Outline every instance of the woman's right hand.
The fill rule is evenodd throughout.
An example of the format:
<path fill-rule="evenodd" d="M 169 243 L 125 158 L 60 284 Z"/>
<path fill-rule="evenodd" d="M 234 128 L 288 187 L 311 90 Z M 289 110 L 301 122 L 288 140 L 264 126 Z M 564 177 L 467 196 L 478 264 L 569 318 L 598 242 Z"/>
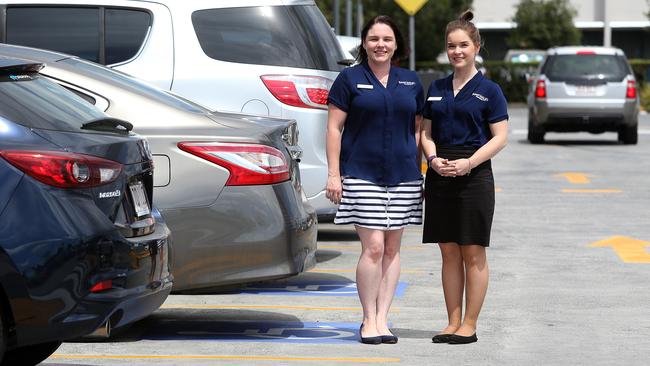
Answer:
<path fill-rule="evenodd" d="M 430 162 L 430 167 L 438 174 L 442 176 L 448 177 L 455 176 L 455 167 L 447 163 L 449 163 L 448 159 L 441 158 L 437 157 Z"/>
<path fill-rule="evenodd" d="M 339 204 L 341 200 L 342 196 L 342 191 L 341 176 L 328 176 L 327 186 L 326 191 L 326 196 L 329 200 L 335 204 Z"/>

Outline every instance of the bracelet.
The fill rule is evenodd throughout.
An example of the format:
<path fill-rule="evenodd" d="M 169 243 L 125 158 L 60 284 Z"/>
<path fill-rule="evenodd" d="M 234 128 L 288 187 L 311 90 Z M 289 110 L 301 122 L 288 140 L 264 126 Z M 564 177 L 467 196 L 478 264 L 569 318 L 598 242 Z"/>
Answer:
<path fill-rule="evenodd" d="M 427 158 L 427 163 L 430 164 L 430 162 L 436 158 L 437 158 L 437 155 L 435 154 L 431 154 L 433 155 L 429 155 Z"/>

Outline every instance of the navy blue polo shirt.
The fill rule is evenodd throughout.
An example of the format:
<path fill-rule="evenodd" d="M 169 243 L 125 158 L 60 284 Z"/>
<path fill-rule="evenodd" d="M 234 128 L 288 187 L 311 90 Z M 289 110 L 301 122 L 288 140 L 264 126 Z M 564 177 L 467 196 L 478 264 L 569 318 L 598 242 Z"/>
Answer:
<path fill-rule="evenodd" d="M 485 78 L 482 73 L 478 72 L 460 91 L 454 98 L 453 91 L 453 74 L 445 78 L 432 82 L 428 91 L 423 112 L 424 117 L 431 120 L 432 138 L 437 146 L 467 146 L 480 147 L 487 143 L 492 136 L 488 125 L 508 119 L 507 102 L 499 85 Z"/>
<path fill-rule="evenodd" d="M 386 87 L 375 77 L 367 63 L 363 63 L 344 69 L 335 80 L 329 92 L 328 102 L 336 106 L 347 113 L 342 136 L 340 158 L 340 172 L 343 177 L 348 176 L 366 180 L 379 185 L 394 185 L 422 178 L 417 161 L 417 148 L 415 140 L 415 117 L 421 113 L 424 102 L 422 86 L 415 72 L 397 67 L 391 67 Z"/>

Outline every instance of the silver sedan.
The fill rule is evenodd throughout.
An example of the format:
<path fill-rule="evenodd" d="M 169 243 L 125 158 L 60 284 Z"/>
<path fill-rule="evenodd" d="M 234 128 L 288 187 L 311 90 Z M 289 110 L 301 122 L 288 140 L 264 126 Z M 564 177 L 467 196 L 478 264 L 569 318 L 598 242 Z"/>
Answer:
<path fill-rule="evenodd" d="M 122 118 L 133 123 L 134 131 L 146 137 L 154 155 L 155 171 L 154 179 L 156 203 L 172 232 L 174 245 L 171 252 L 174 280 L 173 291 L 206 290 L 226 285 L 292 276 L 313 267 L 315 263 L 317 225 L 315 211 L 308 203 L 301 187 L 298 163 L 301 152 L 297 144 L 296 121 L 239 114 L 218 113 L 145 84 L 124 74 L 69 55 L 3 44 L 0 48 L 0 54 L 47 64 L 42 73 L 116 118 Z"/>

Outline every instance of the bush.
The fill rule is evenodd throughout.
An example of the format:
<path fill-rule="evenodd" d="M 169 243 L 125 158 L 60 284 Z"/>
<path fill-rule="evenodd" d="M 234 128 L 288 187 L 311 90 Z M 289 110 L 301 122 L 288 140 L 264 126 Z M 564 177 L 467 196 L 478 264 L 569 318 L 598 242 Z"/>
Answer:
<path fill-rule="evenodd" d="M 650 111 L 650 84 L 646 83 L 640 89 L 640 104 L 642 109 L 646 111 Z"/>

